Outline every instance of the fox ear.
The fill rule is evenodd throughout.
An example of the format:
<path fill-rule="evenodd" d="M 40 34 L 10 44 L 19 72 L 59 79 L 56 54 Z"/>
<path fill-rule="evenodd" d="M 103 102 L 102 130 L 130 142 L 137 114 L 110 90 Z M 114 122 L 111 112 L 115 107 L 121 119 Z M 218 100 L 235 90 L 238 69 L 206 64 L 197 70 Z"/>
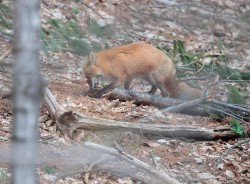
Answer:
<path fill-rule="evenodd" d="M 90 64 L 94 64 L 96 61 L 96 57 L 94 52 L 90 52 L 88 56 L 88 63 Z"/>

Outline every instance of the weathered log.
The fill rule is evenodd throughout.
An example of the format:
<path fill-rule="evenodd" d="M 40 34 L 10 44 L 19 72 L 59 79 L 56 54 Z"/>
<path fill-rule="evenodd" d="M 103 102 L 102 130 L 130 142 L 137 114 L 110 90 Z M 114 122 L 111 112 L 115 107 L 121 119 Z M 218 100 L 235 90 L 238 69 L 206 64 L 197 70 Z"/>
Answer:
<path fill-rule="evenodd" d="M 152 135 L 169 137 L 174 138 L 185 138 L 199 140 L 205 140 L 226 139 L 236 137 L 236 133 L 235 135 L 231 130 L 230 132 L 230 127 L 225 127 L 222 129 L 213 129 L 201 128 L 192 126 L 160 125 L 155 124 L 153 125 L 141 123 L 136 123 L 124 122 L 112 120 L 96 118 L 84 115 L 78 113 L 74 113 L 71 111 L 64 111 L 56 101 L 50 90 L 46 88 L 44 97 L 46 98 L 43 102 L 48 103 L 46 107 L 51 108 L 48 112 L 53 113 L 50 117 L 54 117 L 57 122 L 62 125 L 66 129 L 69 136 L 72 137 L 74 132 L 76 129 L 95 130 L 106 130 L 129 131 L 134 132 L 139 134 L 148 135 L 148 134 Z"/>
<path fill-rule="evenodd" d="M 152 175 L 151 181 L 147 181 L 147 183 L 155 183 L 174 184 L 179 184 L 179 182 L 177 180 L 170 178 L 167 174 L 160 172 L 153 167 L 131 156 L 120 152 L 114 149 L 106 147 L 101 145 L 90 143 L 84 143 L 84 145 L 86 148 L 98 150 L 103 153 L 117 157 L 118 157 L 124 160 L 132 165 L 136 166 L 136 167 L 141 169 L 148 173 L 148 174 Z M 156 178 L 159 180 L 157 181 L 156 181 L 152 178 Z M 132 173 L 131 173 L 132 175 L 134 174 Z"/>
<path fill-rule="evenodd" d="M 140 105 L 152 105 L 160 108 L 164 108 L 179 104 L 183 102 L 184 101 L 170 98 L 164 98 L 160 96 L 153 95 L 146 93 L 141 93 L 133 91 L 128 91 L 124 89 L 120 89 L 116 88 L 109 93 L 108 98 L 111 99 L 118 99 L 121 101 L 126 101 L 131 100 L 129 101 L 134 101 L 135 104 Z"/>
<path fill-rule="evenodd" d="M 182 100 L 153 95 L 146 93 L 141 93 L 132 91 L 128 91 L 124 89 L 120 89 L 116 88 L 109 93 L 108 98 L 111 99 L 118 99 L 121 101 L 125 101 L 129 100 L 134 101 L 134 104 L 141 105 L 151 105 L 160 108 L 164 109 L 167 108 L 171 108 L 168 110 L 163 110 L 163 112 L 170 112 L 186 114 L 191 115 L 207 116 L 208 114 L 203 108 L 199 106 L 199 103 L 195 103 L 192 107 L 193 108 L 186 108 L 186 105 L 182 106 L 182 104 L 187 103 L 189 102 L 187 102 Z"/>
<path fill-rule="evenodd" d="M 87 116 L 77 114 L 73 114 L 73 112 L 71 111 L 65 111 L 57 102 L 52 94 L 48 88 L 46 88 L 44 92 L 44 102 L 46 105 L 51 115 L 57 122 L 62 124 L 66 126 L 71 137 L 72 137 L 73 132 L 76 128 L 80 128 L 82 127 L 78 127 L 79 123 L 78 118 L 86 120 Z M 161 183 L 172 184 L 172 183 L 176 184 L 180 183 L 178 181 L 171 178 L 166 174 L 160 172 L 155 169 L 151 166 L 133 157 L 128 158 L 127 155 L 123 155 L 116 151 L 116 150 L 103 146 L 95 144 L 89 143 L 85 143 L 85 147 L 92 149 L 98 149 L 102 151 L 103 152 L 104 150 L 106 154 L 110 154 L 116 157 L 121 157 L 128 162 L 144 170 L 149 173 L 158 178 L 158 182 L 156 183 Z M 117 129 L 117 127 L 114 127 L 110 126 L 105 128 L 104 123 L 106 122 L 103 122 L 99 128 L 99 124 L 90 124 L 90 126 L 87 126 L 87 129 L 93 129 L 95 126 L 98 130 L 103 129 L 100 127 L 104 127 L 104 129 Z M 133 177 L 137 178 L 137 176 L 132 174 Z M 92 121 L 95 121 L 94 117 Z M 91 116 L 90 119 L 88 120 L 91 120 Z M 102 120 L 105 121 L 107 120 Z M 147 182 L 150 183 L 152 182 Z"/>
<path fill-rule="evenodd" d="M 65 110 L 60 106 L 53 95 L 50 90 L 46 87 L 44 91 L 43 101 L 47 108 L 47 109 L 49 112 L 53 120 L 54 119 L 56 121 L 62 116 Z"/>
<path fill-rule="evenodd" d="M 110 172 L 118 177 L 129 177 L 133 180 L 140 181 L 143 183 L 166 184 L 180 184 L 176 179 L 171 178 L 165 173 L 160 171 L 148 164 L 128 154 L 122 150 L 110 148 L 105 146 L 87 142 L 63 149 L 63 152 L 67 152 L 67 153 L 71 158 L 71 162 L 67 163 L 67 167 L 72 167 L 66 170 L 62 173 L 58 175 L 53 182 L 53 184 L 58 180 L 62 178 L 85 173 L 85 183 L 89 183 L 88 177 L 90 172 L 95 172 L 100 170 L 103 172 Z M 61 158 L 56 155 L 53 161 L 54 163 L 57 159 L 56 163 L 60 162 Z"/>
<path fill-rule="evenodd" d="M 229 127 L 225 127 L 221 129 L 213 129 L 203 128 L 191 126 L 187 126 L 165 125 L 152 124 L 136 123 L 124 122 L 112 120 L 103 119 L 95 118 L 83 115 L 78 114 L 77 121 L 70 123 L 69 128 L 69 135 L 72 136 L 74 130 L 79 129 L 92 130 L 112 130 L 125 131 L 129 131 L 140 134 L 143 134 L 144 136 L 149 135 L 161 136 L 173 138 L 184 138 L 198 140 L 206 140 L 227 139 L 236 137 L 236 134 L 231 131 Z"/>

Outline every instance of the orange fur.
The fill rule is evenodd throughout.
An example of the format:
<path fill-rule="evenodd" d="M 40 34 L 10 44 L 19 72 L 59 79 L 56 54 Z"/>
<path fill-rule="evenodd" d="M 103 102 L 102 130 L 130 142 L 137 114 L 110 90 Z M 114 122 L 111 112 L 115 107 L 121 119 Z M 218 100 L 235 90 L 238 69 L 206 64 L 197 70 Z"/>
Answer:
<path fill-rule="evenodd" d="M 192 87 L 184 82 L 179 82 L 178 81 L 177 86 L 176 90 L 177 88 L 175 95 L 174 94 L 173 98 L 189 100 L 193 100 L 198 98 L 202 96 L 203 94 L 202 90 L 201 90 L 197 88 Z"/>
<path fill-rule="evenodd" d="M 137 42 L 130 44 L 116 47 L 106 50 L 90 54 L 87 61 L 84 62 L 83 68 L 83 72 L 87 78 L 89 84 L 92 89 L 98 82 L 100 77 L 108 77 L 112 79 L 112 83 L 98 92 L 100 94 L 96 95 L 99 97 L 108 90 L 111 90 L 119 84 L 125 84 L 128 88 L 129 84 L 129 81 L 136 77 L 139 77 L 150 82 L 153 88 L 159 88 L 163 96 L 169 95 L 171 97 L 179 98 L 179 96 L 185 98 L 184 93 L 189 90 L 196 89 L 186 85 L 188 84 L 184 85 L 176 80 L 176 72 L 175 67 L 171 59 L 163 52 L 151 45 L 147 44 L 143 42 Z M 182 85 L 185 91 L 183 93 L 178 90 L 182 90 Z M 152 94 L 155 90 L 152 90 Z"/>

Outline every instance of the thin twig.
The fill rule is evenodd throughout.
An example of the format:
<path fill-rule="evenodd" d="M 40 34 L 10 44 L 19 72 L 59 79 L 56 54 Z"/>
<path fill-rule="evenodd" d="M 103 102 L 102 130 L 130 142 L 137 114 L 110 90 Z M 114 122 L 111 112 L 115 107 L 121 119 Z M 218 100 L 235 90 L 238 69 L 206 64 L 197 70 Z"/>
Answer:
<path fill-rule="evenodd" d="M 206 77 L 189 77 L 185 78 L 179 78 L 179 81 L 183 81 L 194 80 L 205 80 L 208 78 Z"/>
<path fill-rule="evenodd" d="M 163 3 L 166 5 L 151 5 L 143 6 L 138 10 L 141 10 L 147 8 L 154 8 L 165 9 L 171 7 L 171 8 L 176 7 L 187 6 L 191 6 L 198 3 L 194 2 L 186 3 L 177 3 L 173 2 L 169 3 L 170 1 L 169 2 L 167 1 Z"/>
<path fill-rule="evenodd" d="M 117 157 L 125 161 L 126 161 L 132 165 L 137 167 L 151 174 L 156 177 L 164 183 L 168 184 L 178 184 L 180 183 L 176 180 L 169 177 L 168 175 L 157 170 L 153 167 L 133 157 L 132 156 L 132 160 L 127 157 L 127 156 L 120 154 L 117 150 L 100 145 L 95 144 L 86 142 L 87 143 L 84 143 L 85 148 L 90 149 L 98 150 L 102 152 L 103 153 Z M 130 155 L 129 156 L 130 158 Z"/>
<path fill-rule="evenodd" d="M 214 100 L 210 101 L 209 102 L 209 103 L 223 106 L 229 108 L 231 108 L 239 110 L 250 113 L 250 109 L 239 106 L 233 105 L 234 104 L 229 104 L 219 101 L 215 100 L 217 101 L 212 101 Z"/>
<path fill-rule="evenodd" d="M 206 96 L 201 96 L 203 97 L 194 100 L 185 102 L 180 104 L 169 107 L 162 110 L 163 113 L 169 112 L 172 113 L 176 113 L 188 108 L 190 108 L 203 103 L 206 101 Z"/>
<path fill-rule="evenodd" d="M 202 67 L 195 73 L 197 74 L 203 69 L 206 64 L 204 61 Z"/>
<path fill-rule="evenodd" d="M 109 160 L 108 159 L 107 157 L 109 156 L 106 155 L 102 157 L 94 162 L 90 164 L 85 174 L 84 179 L 85 183 L 88 184 L 89 182 L 89 180 L 90 172 L 93 171 L 93 167 L 99 165 L 105 161 Z"/>
<path fill-rule="evenodd" d="M 2 55 L 0 57 L 0 63 L 3 61 L 10 52 L 9 50 L 7 51 Z"/>
<path fill-rule="evenodd" d="M 216 159 L 216 161 L 213 166 L 213 168 L 216 168 L 222 160 L 224 157 L 228 155 L 230 151 L 237 147 L 239 147 L 239 146 L 248 142 L 250 142 L 250 139 L 247 139 L 241 142 L 239 142 L 229 147 L 220 157 Z"/>
<path fill-rule="evenodd" d="M 157 165 L 155 159 L 155 158 L 152 152 L 150 152 L 150 157 L 152 160 L 153 165 L 156 167 Z"/>
<path fill-rule="evenodd" d="M 196 71 L 196 69 L 194 69 L 186 67 L 181 66 L 177 66 L 176 69 L 179 70 L 192 71 Z"/>
<path fill-rule="evenodd" d="M 238 120 L 248 124 L 250 125 L 250 122 L 248 122 L 234 115 L 219 109 L 214 108 L 209 106 L 205 107 L 208 108 L 222 113 L 232 117 Z"/>
<path fill-rule="evenodd" d="M 58 180 L 66 177 L 73 176 L 79 174 L 88 172 L 85 170 L 87 169 L 77 169 L 79 170 L 69 171 L 69 172 L 58 175 L 52 183 L 53 184 L 55 184 Z"/>

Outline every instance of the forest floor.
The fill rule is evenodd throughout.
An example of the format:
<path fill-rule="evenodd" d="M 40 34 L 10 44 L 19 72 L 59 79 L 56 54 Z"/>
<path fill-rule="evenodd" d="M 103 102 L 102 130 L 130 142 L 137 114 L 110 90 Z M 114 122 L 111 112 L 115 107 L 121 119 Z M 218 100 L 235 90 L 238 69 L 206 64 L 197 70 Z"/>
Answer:
<path fill-rule="evenodd" d="M 187 42 L 187 49 L 194 50 L 210 48 L 208 52 L 228 54 L 231 59 L 231 65 L 249 73 L 250 52 L 246 41 L 239 36 L 239 40 L 232 43 L 233 38 L 232 34 L 236 32 L 230 22 L 225 24 L 219 23 L 205 31 L 201 30 L 202 24 L 197 17 L 192 17 L 190 12 L 186 12 L 191 17 L 181 17 L 181 12 L 176 19 L 173 9 L 177 7 L 174 3 L 171 10 L 163 8 L 165 5 L 158 1 L 142 0 L 117 1 L 113 0 L 107 2 L 101 1 L 74 1 L 70 2 L 62 0 L 56 1 L 43 0 L 41 9 L 42 27 L 48 27 L 48 18 L 55 18 L 66 20 L 72 18 L 72 10 L 76 8 L 80 13 L 74 14 L 74 18 L 81 22 L 81 27 L 86 30 L 88 18 L 92 17 L 104 24 L 112 24 L 113 35 L 105 38 L 98 38 L 90 34 L 86 37 L 99 43 L 103 46 L 107 43 L 112 46 L 128 43 L 138 40 L 142 40 L 156 44 L 166 39 L 168 43 L 174 40 L 173 33 L 179 38 Z M 116 143 L 122 147 L 125 152 L 153 166 L 152 154 L 156 163 L 156 167 L 182 183 L 198 183 L 207 184 L 226 183 L 230 184 L 237 183 L 246 184 L 250 182 L 250 143 L 243 144 L 232 150 L 222 161 L 216 169 L 212 167 L 216 160 L 232 145 L 236 143 L 241 139 L 229 140 L 199 141 L 161 137 L 150 137 L 128 131 L 84 131 L 81 140 L 72 140 L 62 134 L 44 106 L 42 106 L 39 121 L 39 142 L 57 148 L 78 144 L 84 141 L 89 141 L 112 147 Z M 111 101 L 105 97 L 98 99 L 91 97 L 89 87 L 82 72 L 82 64 L 87 55 L 79 56 L 68 51 L 55 52 L 41 52 L 42 72 L 50 78 L 48 86 L 58 102 L 65 109 L 93 117 L 136 123 L 171 125 L 194 125 L 205 128 L 222 127 L 230 127 L 228 118 L 221 119 L 170 113 L 163 113 L 158 108 L 151 106 L 136 105 L 131 101 L 122 102 L 116 101 Z M 12 130 L 12 106 L 10 101 L 6 99 L 0 99 L 0 136 L 1 146 L 10 143 Z M 56 174 L 52 171 L 63 173 L 69 172 L 72 166 L 70 159 L 61 166 L 56 162 L 50 165 L 42 165 L 38 170 L 40 183 L 50 183 Z M 140 183 L 126 176 L 115 176 L 110 172 L 99 172 L 90 173 L 89 183 L 117 183 L 121 184 Z M 229 15 L 237 11 L 231 7 L 236 7 L 233 1 L 216 1 L 208 0 L 202 5 L 219 9 L 226 6 L 225 11 Z M 57 183 L 73 184 L 84 183 L 84 173 L 60 179 Z M 0 80 L 3 86 L 11 87 L 11 75 L 7 64 L 4 72 L 0 72 Z M 6 179 L 1 177 L 1 173 L 7 173 L 7 177 L 10 177 L 10 171 L 6 165 L 4 158 L 0 158 L 0 183 L 8 183 Z M 11 43 L 0 37 L 0 55 L 12 49 Z M 136 80 L 134 90 L 141 91 L 146 91 L 148 86 Z M 230 42 L 235 47 L 218 49 L 218 40 L 223 43 Z M 0 61 L 8 64 L 12 57 L 10 53 Z M 211 80 L 198 82 L 202 88 Z M 214 20 L 208 19 L 206 24 L 213 24 Z M 118 170 L 127 170 L 121 166 L 116 166 Z M 216 38 L 215 33 L 224 35 L 222 37 Z M 191 6 L 188 1 L 180 4 Z M 243 1 L 239 1 L 240 7 L 245 5 Z M 237 62 L 237 57 L 241 57 L 241 62 Z M 81 162 L 81 154 L 77 158 Z M 182 20 L 180 24 L 178 17 Z M 197 21 L 197 26 L 193 23 Z M 244 38 L 244 29 L 242 33 Z M 218 91 L 220 94 L 221 87 Z"/>

